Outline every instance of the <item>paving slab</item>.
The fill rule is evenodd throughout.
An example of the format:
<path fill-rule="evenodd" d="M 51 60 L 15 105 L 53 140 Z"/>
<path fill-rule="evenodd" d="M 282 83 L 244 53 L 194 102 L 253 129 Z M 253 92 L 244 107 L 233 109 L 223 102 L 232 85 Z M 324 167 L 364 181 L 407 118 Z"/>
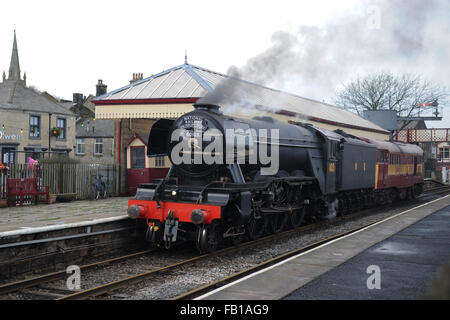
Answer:
<path fill-rule="evenodd" d="M 17 230 L 55 226 L 60 226 L 87 221 L 93 221 L 101 219 L 116 218 L 128 218 L 126 213 L 128 200 L 128 197 L 114 197 L 110 198 L 95 200 L 84 200 L 50 204 L 24 205 L 23 207 L 15 206 L 17 207 L 0 208 L 0 233 L 11 232 Z"/>

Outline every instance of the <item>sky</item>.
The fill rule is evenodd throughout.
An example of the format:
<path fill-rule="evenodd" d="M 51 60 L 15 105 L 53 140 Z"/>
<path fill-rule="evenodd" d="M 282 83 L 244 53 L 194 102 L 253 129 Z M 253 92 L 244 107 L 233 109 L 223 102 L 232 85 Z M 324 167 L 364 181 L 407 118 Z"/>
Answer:
<path fill-rule="evenodd" d="M 21 70 L 27 74 L 27 84 L 60 98 L 71 100 L 73 93 L 94 94 L 96 81 L 101 78 L 110 91 L 127 85 L 133 73 L 142 73 L 146 77 L 183 63 L 186 50 L 189 63 L 222 73 L 229 73 L 232 67 L 239 69 L 245 79 L 310 98 L 331 103 L 336 90 L 355 77 L 377 71 L 409 72 L 419 74 L 439 85 L 450 87 L 448 76 L 450 68 L 447 58 L 450 51 L 447 38 L 450 30 L 450 11 L 449 0 L 376 0 L 254 1 L 250 0 L 206 1 L 195 0 L 185 1 L 143 1 L 133 0 L 123 1 L 77 0 L 54 1 L 48 0 L 34 1 L 16 0 L 2 3 L 0 7 L 0 71 L 8 73 L 14 30 L 16 30 Z M 426 123 L 431 127 L 450 127 L 450 112 L 444 110 L 444 121 Z M 269 72 L 259 72 L 262 68 Z"/>

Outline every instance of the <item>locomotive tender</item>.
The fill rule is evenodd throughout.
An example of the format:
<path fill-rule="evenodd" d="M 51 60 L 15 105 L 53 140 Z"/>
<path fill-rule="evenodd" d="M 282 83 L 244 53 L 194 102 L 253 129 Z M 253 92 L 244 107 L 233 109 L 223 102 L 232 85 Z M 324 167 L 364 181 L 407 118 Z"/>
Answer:
<path fill-rule="evenodd" d="M 417 146 L 394 142 L 380 141 L 354 137 L 340 130 L 334 132 L 303 123 L 284 123 L 269 117 L 256 117 L 250 120 L 223 115 L 218 106 L 198 104 L 193 111 L 174 120 L 160 119 L 150 129 L 147 156 L 169 155 L 172 165 L 166 177 L 149 184 L 140 184 L 135 197 L 129 200 L 128 214 L 130 218 L 145 219 L 148 226 L 146 237 L 148 241 L 158 245 L 164 243 L 167 249 L 175 241 L 186 240 L 195 241 L 200 252 L 211 252 L 217 249 L 218 244 L 226 238 L 237 244 L 246 237 L 256 239 L 266 232 L 276 233 L 288 226 L 297 227 L 305 220 L 311 221 L 332 218 L 338 215 L 419 195 L 423 186 L 423 150 Z M 216 161 L 206 161 L 205 154 L 212 155 Z M 222 148 L 211 148 L 213 144 Z M 276 172 L 269 171 L 275 166 Z"/>

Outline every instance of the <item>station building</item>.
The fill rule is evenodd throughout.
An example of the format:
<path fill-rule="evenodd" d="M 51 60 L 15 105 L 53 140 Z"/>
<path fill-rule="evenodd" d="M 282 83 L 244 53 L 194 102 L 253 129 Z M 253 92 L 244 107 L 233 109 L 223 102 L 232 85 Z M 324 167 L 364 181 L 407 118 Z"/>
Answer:
<path fill-rule="evenodd" d="M 150 128 L 157 119 L 164 118 L 174 119 L 193 110 L 193 104 L 200 98 L 213 91 L 216 86 L 225 80 L 233 82 L 234 86 L 239 86 L 244 95 L 243 99 L 250 101 L 259 106 L 268 106 L 274 109 L 268 115 L 283 121 L 302 121 L 328 130 L 342 129 L 348 133 L 356 136 L 384 140 L 389 140 L 389 132 L 367 120 L 351 112 L 335 106 L 266 87 L 247 81 L 235 78 L 200 67 L 185 63 L 143 79 L 142 73 L 134 74 L 130 84 L 97 97 L 92 100 L 95 105 L 95 115 L 97 119 L 111 119 L 115 121 L 115 129 L 114 134 L 116 143 L 115 162 L 121 166 L 121 191 L 131 193 L 135 191 L 138 183 L 142 183 L 163 176 L 171 164 L 167 157 L 159 157 L 146 160 L 147 139 Z M 251 117 L 259 115 L 236 110 L 231 113 L 237 116 Z"/>
<path fill-rule="evenodd" d="M 15 31 L 8 77 L 4 71 L 0 85 L 0 154 L 2 163 L 27 163 L 29 158 L 42 158 L 47 151 L 68 154 L 72 151 L 75 140 L 75 117 L 73 113 L 62 106 L 57 99 L 45 92 L 41 93 L 26 84 L 26 74 L 21 75 L 16 37 Z"/>

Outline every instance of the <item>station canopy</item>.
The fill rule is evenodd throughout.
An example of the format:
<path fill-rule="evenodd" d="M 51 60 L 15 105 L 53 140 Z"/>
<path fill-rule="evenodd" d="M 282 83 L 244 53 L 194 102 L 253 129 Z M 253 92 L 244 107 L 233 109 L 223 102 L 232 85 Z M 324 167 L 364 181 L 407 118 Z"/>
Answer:
<path fill-rule="evenodd" d="M 229 76 L 186 63 L 132 83 L 128 85 L 95 98 L 91 101 L 96 105 L 96 117 L 113 119 L 128 118 L 175 118 L 190 110 L 194 102 L 203 97 L 209 102 L 215 102 L 208 97 L 213 97 L 219 91 L 225 88 L 222 96 L 218 99 L 224 113 L 242 113 L 246 108 L 251 109 L 252 106 L 275 114 L 333 125 L 375 132 L 387 136 L 387 131 L 373 123 L 349 111 L 336 106 L 306 98 Z M 188 105 L 190 109 L 185 109 L 175 106 L 183 103 Z"/>

